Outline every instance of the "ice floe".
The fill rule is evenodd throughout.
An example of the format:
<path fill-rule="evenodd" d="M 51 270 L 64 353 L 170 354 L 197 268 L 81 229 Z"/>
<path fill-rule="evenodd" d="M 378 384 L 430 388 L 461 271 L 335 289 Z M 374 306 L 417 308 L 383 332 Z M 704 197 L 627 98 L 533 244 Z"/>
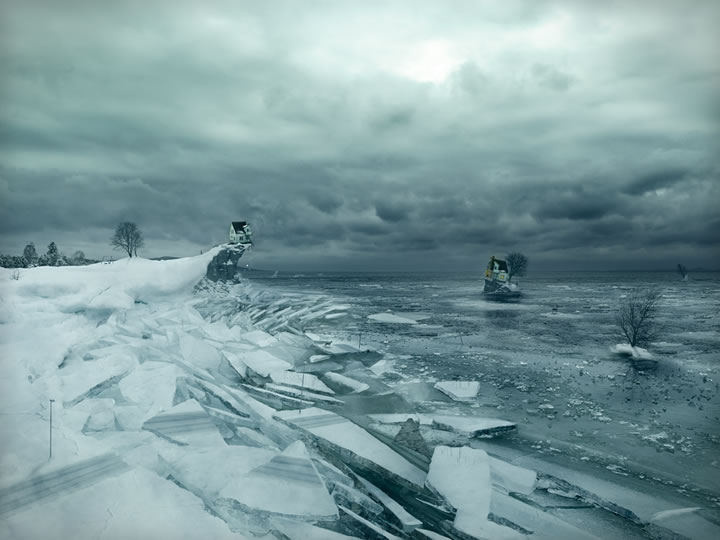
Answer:
<path fill-rule="evenodd" d="M 434 384 L 434 387 L 455 401 L 472 401 L 476 399 L 480 386 L 478 381 L 441 381 Z"/>

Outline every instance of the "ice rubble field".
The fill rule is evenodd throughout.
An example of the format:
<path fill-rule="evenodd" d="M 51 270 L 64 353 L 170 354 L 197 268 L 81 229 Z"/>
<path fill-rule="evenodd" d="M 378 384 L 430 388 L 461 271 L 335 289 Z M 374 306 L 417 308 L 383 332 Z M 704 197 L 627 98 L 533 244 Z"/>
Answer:
<path fill-rule="evenodd" d="M 353 318 L 351 306 L 319 295 L 275 294 L 252 284 L 218 285 L 201 281 L 219 247 L 201 256 L 162 262 L 137 259 L 80 267 L 26 269 L 16 281 L 9 270 L 0 270 L 1 294 L 0 536 L 4 538 L 241 538 L 258 537 L 299 539 L 384 538 L 666 538 L 718 538 L 720 529 L 698 509 L 677 498 L 657 497 L 637 486 L 617 485 L 526 455 L 491 455 L 476 446 L 477 441 L 512 433 L 517 425 L 502 419 L 472 415 L 417 413 L 411 404 L 381 380 L 389 365 L 379 354 L 333 336 L 304 332 L 305 326 L 320 320 L 338 325 Z M 478 382 L 449 380 L 434 384 L 448 399 L 463 404 L 477 402 Z M 375 314 L 373 323 L 420 326 L 426 315 Z M 49 453 L 51 399 L 52 403 L 52 458 Z"/>

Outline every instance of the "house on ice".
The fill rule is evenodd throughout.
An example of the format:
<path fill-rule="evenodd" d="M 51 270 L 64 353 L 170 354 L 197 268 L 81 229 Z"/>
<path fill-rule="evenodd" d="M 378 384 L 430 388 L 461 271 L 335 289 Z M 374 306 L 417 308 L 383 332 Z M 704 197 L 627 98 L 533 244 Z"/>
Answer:
<path fill-rule="evenodd" d="M 484 288 L 483 292 L 487 293 L 506 292 L 517 292 L 517 286 L 510 282 L 510 275 L 508 265 L 506 261 L 498 259 L 492 256 L 485 271 L 484 280 Z"/>
<path fill-rule="evenodd" d="M 249 224 L 245 221 L 233 221 L 230 226 L 229 233 L 229 242 L 235 244 L 252 244 L 252 232 L 250 229 Z"/>

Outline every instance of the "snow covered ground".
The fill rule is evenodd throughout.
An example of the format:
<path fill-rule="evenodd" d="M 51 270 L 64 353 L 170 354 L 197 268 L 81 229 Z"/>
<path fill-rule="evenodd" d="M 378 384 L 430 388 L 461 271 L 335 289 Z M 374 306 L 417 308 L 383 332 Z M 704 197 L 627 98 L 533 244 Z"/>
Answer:
<path fill-rule="evenodd" d="M 455 310 L 446 317 L 429 302 L 414 306 L 412 298 L 437 299 L 438 284 L 424 284 L 422 293 L 391 280 L 354 288 L 373 300 L 336 291 L 315 293 L 287 282 L 216 284 L 201 279 L 219 247 L 201 256 L 162 262 L 137 259 L 80 267 L 25 269 L 16 281 L 9 270 L 0 270 L 0 413 L 0 534 L 3 538 L 96 537 L 246 538 L 267 535 L 278 538 L 467 538 L 463 534 L 494 538 L 566 538 L 591 537 L 650 538 L 672 533 L 691 538 L 718 537 L 718 495 L 712 469 L 702 469 L 707 482 L 677 483 L 678 466 L 662 471 L 646 455 L 680 457 L 683 462 L 709 454 L 718 442 L 708 426 L 706 448 L 699 438 L 704 425 L 693 420 L 692 431 L 647 412 L 665 407 L 683 419 L 672 403 L 625 392 L 619 359 L 607 358 L 610 342 L 579 350 L 552 336 L 554 328 L 598 322 L 586 309 L 565 318 L 536 317 L 531 324 L 548 327 L 545 333 L 523 331 L 516 319 L 550 312 L 541 304 L 477 305 L 467 290 L 455 297 Z M 658 346 L 660 359 L 676 359 L 687 343 L 676 333 Z M 698 349 L 715 343 L 712 314 L 690 337 Z M 711 347 L 690 366 L 715 387 Z M 700 385 L 692 399 L 717 421 L 717 399 Z M 667 372 L 666 388 L 683 387 L 690 375 Z M 550 340 L 540 347 L 545 358 L 532 353 L 527 338 Z M 469 331 L 479 312 L 487 333 Z M 622 408 L 644 399 L 634 412 L 622 414 Z M 324 282 L 347 293 L 346 285 Z"/>

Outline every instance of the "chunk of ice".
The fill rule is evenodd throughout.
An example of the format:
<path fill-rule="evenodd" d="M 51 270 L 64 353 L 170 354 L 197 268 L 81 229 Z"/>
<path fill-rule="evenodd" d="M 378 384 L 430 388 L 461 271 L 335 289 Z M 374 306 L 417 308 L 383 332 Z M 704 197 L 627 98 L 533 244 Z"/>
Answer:
<path fill-rule="evenodd" d="M 345 418 L 334 413 L 313 407 L 299 411 L 295 410 L 281 411 L 275 414 L 276 417 L 308 432 L 373 463 L 382 468 L 416 485 L 422 485 L 425 479 L 425 473 L 360 427 Z"/>
<path fill-rule="evenodd" d="M 427 478 L 426 484 L 446 499 L 457 511 L 454 524 L 458 530 L 477 537 L 502 538 L 520 537 L 515 531 L 488 521 L 487 517 L 490 510 L 491 488 L 490 466 L 488 457 L 485 451 L 468 447 L 458 447 L 437 446 L 434 451 Z"/>
<path fill-rule="evenodd" d="M 326 381 L 339 387 L 344 391 L 348 391 L 351 393 L 360 393 L 370 388 L 368 384 L 364 383 L 334 372 L 328 372 L 323 377 Z"/>
<path fill-rule="evenodd" d="M 474 401 L 479 391 L 479 382 L 475 381 L 440 381 L 435 384 L 434 387 L 455 401 Z"/>
<path fill-rule="evenodd" d="M 312 391 L 331 395 L 336 393 L 327 386 L 315 375 L 290 371 L 277 371 L 270 374 L 271 379 L 278 384 L 297 387 Z"/>
<path fill-rule="evenodd" d="M 219 351 L 207 342 L 191 335 L 185 333 L 179 336 L 180 350 L 185 360 L 191 365 L 205 369 L 218 369 L 221 359 Z"/>
<path fill-rule="evenodd" d="M 368 491 L 372 495 L 378 499 L 398 520 L 402 524 L 404 532 L 411 532 L 422 525 L 422 522 L 413 516 L 408 512 L 397 502 L 374 485 L 362 477 L 358 477 L 359 481 Z"/>
<path fill-rule="evenodd" d="M 302 441 L 296 441 L 282 452 L 263 464 L 249 472 L 238 484 L 228 485 L 220 491 L 219 496 L 235 500 L 247 507 L 286 516 L 295 516 L 310 519 L 336 519 L 338 514 L 335 504 L 318 474 Z"/>
<path fill-rule="evenodd" d="M 143 424 L 143 429 L 154 433 L 161 437 L 181 445 L 210 446 L 225 445 L 225 441 L 221 436 L 216 425 L 202 406 L 195 399 L 190 399 L 151 418 Z"/>
<path fill-rule="evenodd" d="M 267 377 L 273 372 L 292 369 L 293 365 L 263 350 L 250 351 L 238 353 L 238 358 L 250 369 L 254 372 L 263 377 Z"/>
<path fill-rule="evenodd" d="M 367 317 L 369 319 L 377 322 L 395 324 L 410 324 L 412 325 L 417 324 L 416 320 L 407 317 L 395 315 L 390 313 L 375 313 L 377 314 L 372 314 Z"/>

